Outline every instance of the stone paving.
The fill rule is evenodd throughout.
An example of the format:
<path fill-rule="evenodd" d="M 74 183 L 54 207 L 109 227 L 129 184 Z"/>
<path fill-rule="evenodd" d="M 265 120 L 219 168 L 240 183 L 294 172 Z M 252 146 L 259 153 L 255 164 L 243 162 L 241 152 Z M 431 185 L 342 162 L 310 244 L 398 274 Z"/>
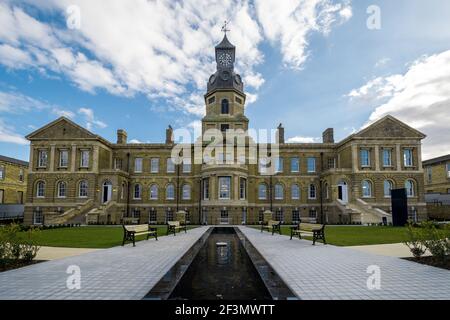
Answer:
<path fill-rule="evenodd" d="M 177 235 L 161 237 L 156 241 L 152 238 L 147 241 L 138 241 L 135 248 L 130 244 L 120 247 L 91 252 L 76 256 L 40 263 L 22 268 L 0 273 L 0 299 L 142 299 L 150 290 L 164 275 L 201 236 L 209 228 L 205 227 L 199 227 Z M 68 289 L 66 283 L 70 274 L 65 273 L 70 265 L 79 265 L 81 272 L 81 289 Z"/>
<path fill-rule="evenodd" d="M 408 299 L 450 299 L 450 271 L 420 264 L 394 257 L 382 256 L 347 248 L 318 244 L 313 247 L 311 241 L 297 239 L 289 240 L 288 236 L 273 235 L 267 232 L 261 233 L 258 229 L 240 226 L 240 229 L 254 246 L 291 289 L 295 292 L 300 299 L 308 300 L 313 299 L 385 299 L 389 300 Z M 372 265 L 380 266 L 381 275 L 381 286 L 379 290 L 368 290 L 367 285 L 367 280 L 371 274 L 367 273 L 367 268 Z"/>

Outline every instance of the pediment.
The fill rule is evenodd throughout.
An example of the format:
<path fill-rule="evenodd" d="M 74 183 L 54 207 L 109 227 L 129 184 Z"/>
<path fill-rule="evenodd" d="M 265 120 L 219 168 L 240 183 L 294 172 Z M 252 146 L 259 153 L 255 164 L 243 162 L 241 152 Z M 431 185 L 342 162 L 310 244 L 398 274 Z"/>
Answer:
<path fill-rule="evenodd" d="M 98 137 L 86 129 L 78 125 L 72 121 L 64 117 L 62 117 L 43 127 L 28 135 L 26 138 L 30 140 L 49 139 L 94 139 Z"/>
<path fill-rule="evenodd" d="M 427 136 L 397 119 L 391 116 L 387 116 L 375 122 L 359 132 L 355 134 L 356 137 L 371 138 L 415 138 L 422 139 Z"/>

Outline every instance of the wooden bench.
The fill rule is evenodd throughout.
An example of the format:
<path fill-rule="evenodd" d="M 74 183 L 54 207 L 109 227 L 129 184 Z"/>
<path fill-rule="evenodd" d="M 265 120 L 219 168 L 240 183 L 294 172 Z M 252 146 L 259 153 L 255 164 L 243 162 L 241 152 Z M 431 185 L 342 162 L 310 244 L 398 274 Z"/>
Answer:
<path fill-rule="evenodd" d="M 122 246 L 124 245 L 126 241 L 131 241 L 133 242 L 133 246 L 135 246 L 135 237 L 138 235 L 142 235 L 147 234 L 147 240 L 148 240 L 150 236 L 154 236 L 157 241 L 157 228 L 151 226 L 146 224 L 142 224 L 140 225 L 123 225 L 124 232 L 124 236 Z"/>
<path fill-rule="evenodd" d="M 266 224 L 262 223 L 261 226 L 261 232 L 266 229 L 267 231 L 272 232 L 272 236 L 275 232 L 278 232 L 281 236 L 281 222 L 279 221 L 269 220 Z"/>
<path fill-rule="evenodd" d="M 175 236 L 177 231 L 181 231 L 183 228 L 186 234 L 187 231 L 187 227 L 186 224 L 181 224 L 180 221 L 168 221 L 167 224 L 167 235 L 173 232 L 174 236 Z"/>
<path fill-rule="evenodd" d="M 314 236 L 313 237 L 313 246 L 317 240 L 322 240 L 324 244 L 326 244 L 325 235 L 325 225 L 319 224 L 303 223 L 299 223 L 297 226 L 291 227 L 291 235 L 290 239 L 292 240 L 293 235 L 298 235 L 299 239 L 301 239 L 301 234 L 310 235 Z"/>

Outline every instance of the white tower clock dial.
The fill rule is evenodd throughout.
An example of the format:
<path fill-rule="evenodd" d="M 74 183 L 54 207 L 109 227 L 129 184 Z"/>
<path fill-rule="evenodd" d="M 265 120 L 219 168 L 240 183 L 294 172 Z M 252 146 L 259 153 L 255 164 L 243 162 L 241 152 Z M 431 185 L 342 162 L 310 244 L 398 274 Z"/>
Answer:
<path fill-rule="evenodd" d="M 230 67 L 232 64 L 232 57 L 230 53 L 220 53 L 218 57 L 218 61 L 221 66 L 226 67 Z"/>

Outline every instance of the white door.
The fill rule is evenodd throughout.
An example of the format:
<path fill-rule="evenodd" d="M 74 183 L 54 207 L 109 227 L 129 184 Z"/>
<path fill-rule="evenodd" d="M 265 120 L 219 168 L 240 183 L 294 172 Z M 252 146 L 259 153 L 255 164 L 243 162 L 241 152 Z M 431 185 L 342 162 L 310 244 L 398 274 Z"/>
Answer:
<path fill-rule="evenodd" d="M 110 182 L 106 182 L 103 185 L 102 203 L 106 203 L 110 201 L 112 196 L 112 186 Z"/>
<path fill-rule="evenodd" d="M 348 203 L 348 187 L 346 183 L 345 182 L 338 184 L 338 199 L 345 203 Z"/>

